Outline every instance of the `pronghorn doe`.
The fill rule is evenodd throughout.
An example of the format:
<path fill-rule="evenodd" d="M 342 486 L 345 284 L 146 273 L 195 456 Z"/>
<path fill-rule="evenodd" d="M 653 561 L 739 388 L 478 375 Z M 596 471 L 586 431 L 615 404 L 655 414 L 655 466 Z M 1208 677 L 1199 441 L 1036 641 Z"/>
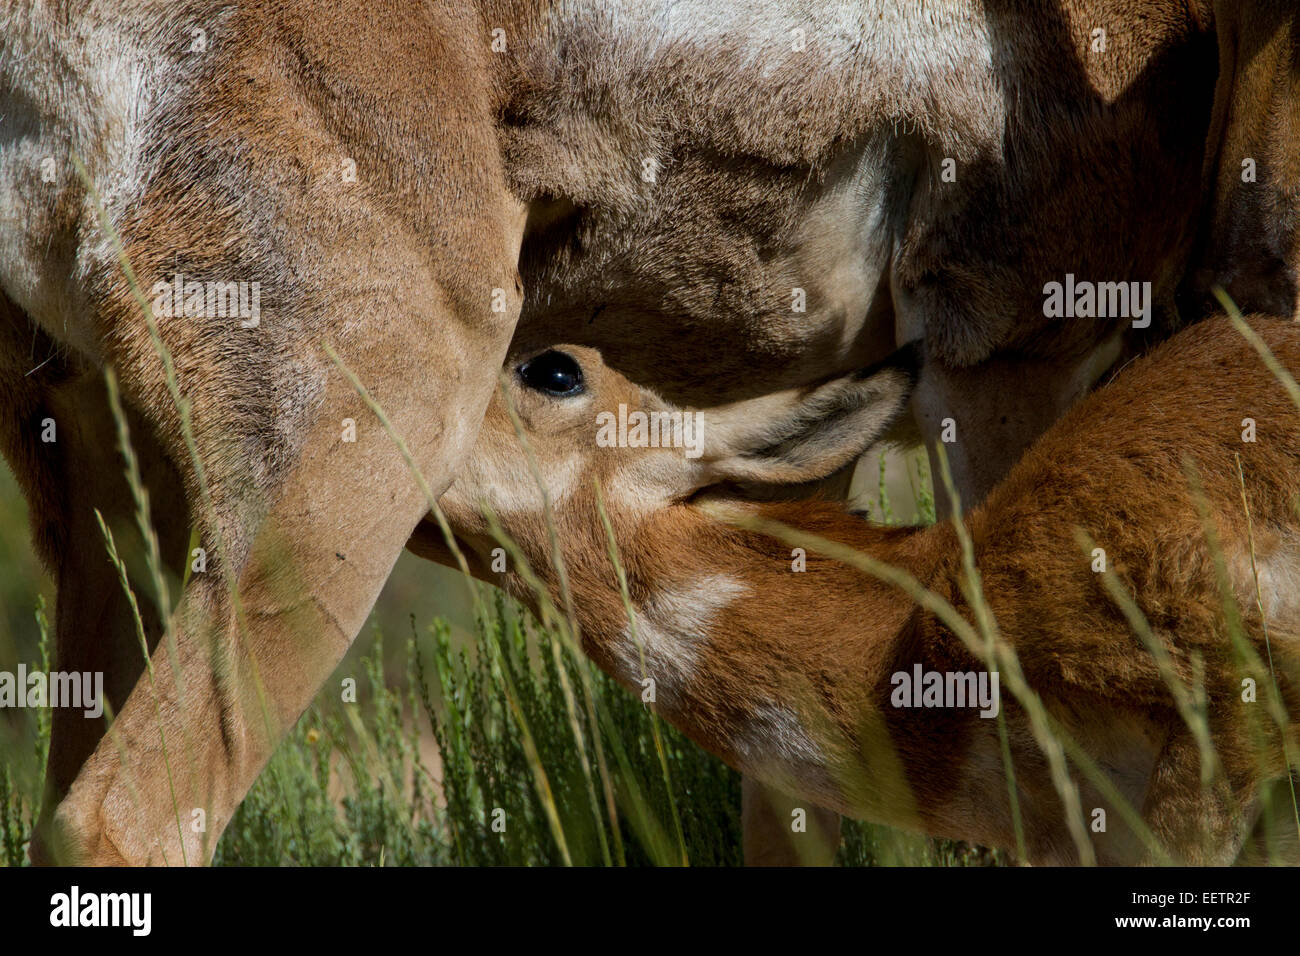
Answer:
<path fill-rule="evenodd" d="M 660 714 L 735 768 L 848 815 L 994 846 L 1018 846 L 999 724 L 1011 759 L 1025 858 L 1036 863 L 1230 862 L 1238 856 L 1258 816 L 1265 783 L 1286 775 L 1293 715 L 1300 620 L 1300 414 L 1255 349 L 1224 317 L 1193 326 L 1120 374 L 1046 433 L 965 524 L 986 603 L 969 584 L 957 526 L 879 528 L 829 501 L 754 503 L 737 494 L 737 482 L 797 482 L 822 476 L 863 452 L 904 408 L 916 375 L 916 349 L 904 349 L 873 370 L 768 399 L 760 420 L 723 409 L 685 417 L 682 447 L 642 448 L 634 413 L 677 411 L 604 365 L 594 350 L 561 346 L 517 364 L 492 406 L 471 461 L 440 504 L 476 573 L 537 604 L 521 572 L 488 573 L 495 532 L 509 535 L 553 600 L 560 601 L 561 579 L 548 534 L 553 519 L 584 649 L 597 664 L 639 694 L 652 687 Z M 985 606 L 1071 763 L 1055 775 L 1029 706 L 990 670 L 957 629 L 893 585 L 852 565 L 844 546 L 905 572 L 969 621 Z M 1255 317 L 1251 325 L 1284 367 L 1300 373 L 1300 327 Z M 597 506 L 598 493 L 607 512 L 636 624 L 632 628 Z M 760 533 L 761 519 L 817 536 L 823 548 L 792 551 L 797 532 Z M 611 421 L 628 422 L 634 439 L 620 443 Z M 424 549 L 438 551 L 432 524 L 425 524 Z M 548 488 L 551 519 L 545 517 L 537 480 Z"/>

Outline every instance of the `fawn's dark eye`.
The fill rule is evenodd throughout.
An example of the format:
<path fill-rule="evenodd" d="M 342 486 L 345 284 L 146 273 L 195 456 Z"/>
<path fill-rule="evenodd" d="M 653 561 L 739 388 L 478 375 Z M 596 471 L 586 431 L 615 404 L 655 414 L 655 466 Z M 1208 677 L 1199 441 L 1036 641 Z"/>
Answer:
<path fill-rule="evenodd" d="M 566 353 L 552 350 L 539 355 L 519 365 L 516 372 L 527 387 L 554 397 L 569 397 L 581 394 L 585 386 L 581 367 L 574 358 Z"/>

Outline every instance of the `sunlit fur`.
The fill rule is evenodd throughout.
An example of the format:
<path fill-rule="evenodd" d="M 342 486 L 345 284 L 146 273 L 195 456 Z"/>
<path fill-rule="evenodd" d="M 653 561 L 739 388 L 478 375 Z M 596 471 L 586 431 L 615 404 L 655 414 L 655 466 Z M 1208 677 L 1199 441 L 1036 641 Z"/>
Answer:
<path fill-rule="evenodd" d="M 329 343 L 380 403 L 436 495 L 467 453 L 512 334 L 521 347 L 560 340 L 600 346 L 613 366 L 681 403 L 727 404 L 851 370 L 924 332 L 934 374 L 970 369 L 960 381 L 923 383 L 922 430 L 935 428 L 949 405 L 971 439 L 953 454 L 959 485 L 977 495 L 1114 357 L 1119 326 L 1045 320 L 1038 290 L 1067 273 L 1154 283 L 1159 332 L 1172 328 L 1174 292 L 1192 257 L 1200 290 L 1220 280 L 1249 308 L 1294 302 L 1293 128 L 1284 121 L 1295 46 L 1234 49 L 1239 30 L 1222 30 L 1219 58 L 1239 64 L 1212 90 L 1217 7 L 1269 39 L 1295 15 L 1265 0 L 945 0 L 941 2 L 609 3 L 592 0 L 337 0 L 43 0 L 0 9 L 0 441 L 30 504 L 36 547 L 59 584 L 55 649 L 67 668 L 103 670 L 120 741 L 101 743 L 102 726 L 54 715 L 46 808 L 57 809 L 68 861 L 202 861 L 282 734 L 340 660 L 427 503 L 394 444 L 321 346 Z M 156 685 L 136 682 L 142 670 L 131 610 L 101 553 L 96 509 L 110 525 L 131 527 L 135 507 L 122 479 L 100 373 L 115 367 L 170 573 L 182 575 L 192 527 L 213 556 L 212 574 L 192 580 L 174 629 L 192 696 L 180 707 L 166 657 L 155 659 Z M 189 414 L 183 416 L 99 212 L 99 202 L 144 290 L 174 274 L 262 283 L 260 329 L 201 317 L 159 324 Z M 122 754 L 150 784 L 167 775 L 155 738 L 159 712 L 170 735 L 194 746 L 175 799 L 209 810 L 206 835 L 176 831 L 165 787 L 129 783 Z M 1237 189 L 1241 149 L 1259 154 L 1260 190 Z M 144 582 L 135 580 L 151 644 L 164 628 Z M 248 630 L 241 645 L 230 583 L 239 587 Z M 1198 231 L 1205 184 L 1214 195 L 1214 220 Z M 1090 50 L 1097 23 L 1110 27 L 1106 55 Z M 60 423 L 57 446 L 38 441 L 46 417 Z M 356 445 L 339 443 L 345 418 L 358 424 Z M 213 646 L 238 668 L 233 677 L 208 657 Z M 43 820 L 32 856 L 50 859 Z M 807 27 L 806 49 L 795 51 L 791 30 Z M 1261 271 L 1237 262 L 1264 250 Z"/>
<path fill-rule="evenodd" d="M 1265 624 L 1283 705 L 1293 719 L 1300 710 L 1300 595 L 1295 590 L 1300 533 L 1300 412 L 1242 335 L 1223 317 L 1195 325 L 1126 370 L 1051 428 L 966 522 L 988 605 L 1035 693 L 1177 861 L 1202 864 L 1232 862 L 1254 825 L 1263 782 L 1286 773 L 1280 736 L 1269 715 L 1270 675 L 1239 660 L 1230 642 L 1225 597 L 1241 616 L 1248 645 L 1266 662 Z M 891 675 L 914 667 L 944 672 L 983 671 L 984 666 L 949 628 L 898 590 L 811 549 L 801 572 L 788 543 L 734 527 L 725 516 L 762 517 L 841 543 L 902 569 L 971 620 L 957 535 L 949 522 L 925 528 L 876 528 L 832 502 L 752 503 L 719 484 L 700 489 L 699 466 L 668 452 L 597 448 L 591 440 L 590 414 L 638 391 L 582 350 L 591 390 L 580 410 L 552 400 L 547 429 L 525 435 L 540 461 L 582 452 L 586 470 L 553 513 L 585 647 L 596 662 L 639 693 L 641 676 L 662 680 L 661 712 L 692 738 L 744 771 L 842 813 L 1009 849 L 1016 847 L 996 722 L 963 708 L 911 709 L 890 707 Z M 1062 864 L 1079 860 L 1056 790 L 1023 710 L 1003 680 L 1001 693 L 1029 861 Z M 1109 594 L 1079 531 L 1089 536 L 1171 657 L 1179 683 L 1202 681 L 1208 725 L 1225 776 L 1204 790 L 1197 747 L 1153 658 Z M 445 496 L 449 517 L 474 551 L 490 547 L 471 505 L 483 486 L 524 481 L 517 438 L 491 410 L 467 473 Z M 640 500 L 626 492 L 605 497 L 634 608 L 651 636 L 645 675 L 626 673 L 636 651 L 594 506 L 592 478 L 607 490 L 650 456 L 659 479 Z M 1125 824 L 1113 801 L 1076 769 L 1090 846 L 1104 864 L 1158 859 Z M 548 588 L 558 584 L 543 515 L 502 517 Z M 1256 318 L 1252 324 L 1291 374 L 1300 373 L 1300 328 L 1281 320 Z M 535 602 L 516 568 L 484 576 Z M 1189 473 L 1200 483 L 1219 550 L 1208 544 Z M 660 600 L 666 589 L 687 596 L 693 583 L 699 600 Z M 1215 555 L 1223 557 L 1227 595 L 1220 592 Z M 873 438 L 869 430 L 846 440 L 856 450 Z M 1243 693 L 1247 676 L 1259 682 L 1254 703 Z M 1243 420 L 1250 418 L 1256 441 L 1243 441 Z M 493 406 L 527 391 L 516 383 Z M 1097 808 L 1105 810 L 1105 830 L 1093 831 Z"/>

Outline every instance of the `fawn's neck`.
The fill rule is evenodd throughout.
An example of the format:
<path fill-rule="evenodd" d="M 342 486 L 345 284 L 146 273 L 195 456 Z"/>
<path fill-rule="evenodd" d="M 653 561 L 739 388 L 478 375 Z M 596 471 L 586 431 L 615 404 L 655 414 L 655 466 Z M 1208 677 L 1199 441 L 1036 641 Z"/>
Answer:
<path fill-rule="evenodd" d="M 570 584 L 586 652 L 603 668 L 639 695 L 688 736 L 741 771 L 843 813 L 940 832 L 945 831 L 917 807 L 943 807 L 957 786 L 953 762 L 974 743 L 996 743 L 996 721 L 981 719 L 974 684 L 968 706 L 955 708 L 923 702 L 922 689 L 910 687 L 922 675 L 953 673 L 980 675 L 983 671 L 943 626 L 918 612 L 912 600 L 894 588 L 810 549 L 804 555 L 771 537 L 724 524 L 686 506 L 652 518 L 620 541 L 635 622 L 632 628 L 609 566 L 579 557 L 569 565 Z M 754 504 L 752 513 L 840 543 L 911 573 L 922 584 L 958 604 L 952 527 L 890 529 L 872 526 L 831 503 Z M 985 692 L 993 675 L 983 674 Z"/>

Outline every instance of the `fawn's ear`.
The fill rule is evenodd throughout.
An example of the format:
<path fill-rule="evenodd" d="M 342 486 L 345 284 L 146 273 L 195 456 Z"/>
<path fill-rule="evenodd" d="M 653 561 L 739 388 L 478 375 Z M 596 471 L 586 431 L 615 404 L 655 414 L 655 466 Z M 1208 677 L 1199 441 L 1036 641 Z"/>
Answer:
<path fill-rule="evenodd" d="M 779 484 L 800 483 L 824 478 L 854 460 L 886 433 L 904 411 L 920 373 L 922 349 L 919 342 L 903 346 L 879 364 L 813 388 L 793 390 L 704 412 L 701 462 L 704 485 L 728 481 Z"/>

